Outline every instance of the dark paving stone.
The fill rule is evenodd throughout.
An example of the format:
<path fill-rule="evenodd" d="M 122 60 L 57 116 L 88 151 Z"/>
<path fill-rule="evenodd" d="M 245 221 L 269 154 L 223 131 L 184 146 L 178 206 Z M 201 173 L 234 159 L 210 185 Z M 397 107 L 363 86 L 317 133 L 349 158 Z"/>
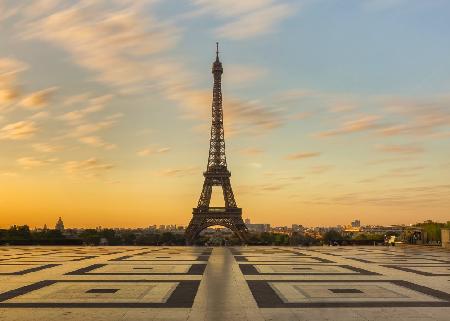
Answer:
<path fill-rule="evenodd" d="M 87 293 L 115 293 L 120 290 L 118 289 L 112 289 L 96 288 L 98 289 L 93 288 L 95 289 L 91 289 L 87 291 L 85 292 Z"/>
<path fill-rule="evenodd" d="M 19 271 L 8 273 L 0 273 L 0 275 L 24 275 L 30 273 L 39 271 L 57 266 L 61 265 L 59 264 L 45 264 L 43 265 L 42 265 L 26 269 Z M 27 265 L 25 264 L 12 264 L 14 263 L 8 264 L 0 264 L 1 265 Z"/>
<path fill-rule="evenodd" d="M 358 289 L 339 288 L 334 288 L 332 289 L 327 289 L 330 291 L 334 293 L 362 293 L 364 292 Z"/>

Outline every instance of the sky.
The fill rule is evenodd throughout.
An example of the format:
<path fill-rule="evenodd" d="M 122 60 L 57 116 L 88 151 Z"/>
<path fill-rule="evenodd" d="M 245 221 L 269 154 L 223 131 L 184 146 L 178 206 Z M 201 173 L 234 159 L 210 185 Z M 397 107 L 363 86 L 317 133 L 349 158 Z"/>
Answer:
<path fill-rule="evenodd" d="M 228 166 L 237 203 L 252 222 L 276 225 L 333 226 L 359 219 L 365 224 L 410 224 L 430 219 L 443 222 L 450 220 L 450 14 L 450 2 L 446 0 L 166 0 L 162 1 L 98 0 L 74 1 L 52 0 L 18 1 L 0 0 L 0 228 L 22 223 L 32 226 L 54 225 L 61 215 L 67 227 L 144 227 L 155 224 L 187 225 L 200 195 L 208 154 L 212 88 L 211 65 L 215 57 L 215 41 L 220 42 L 220 56 L 224 67 L 223 86 L 226 147 Z M 212 205 L 224 206 L 218 189 L 213 191 Z"/>

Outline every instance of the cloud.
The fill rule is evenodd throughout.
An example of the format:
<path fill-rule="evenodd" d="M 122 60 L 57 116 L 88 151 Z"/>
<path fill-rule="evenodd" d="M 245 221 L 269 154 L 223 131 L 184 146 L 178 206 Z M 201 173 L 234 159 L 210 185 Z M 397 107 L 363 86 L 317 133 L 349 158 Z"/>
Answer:
<path fill-rule="evenodd" d="M 59 118 L 66 121 L 70 122 L 74 122 L 80 120 L 84 117 L 84 114 L 82 112 L 78 111 L 73 111 L 66 113 L 60 116 Z"/>
<path fill-rule="evenodd" d="M 49 118 L 51 114 L 47 111 L 40 111 L 29 117 L 29 119 L 36 120 Z"/>
<path fill-rule="evenodd" d="M 4 88 L 0 89 L 0 109 L 2 109 L 4 108 L 17 99 L 20 95 L 20 93 L 17 88 L 9 87 L 11 88 Z"/>
<path fill-rule="evenodd" d="M 84 103 L 91 95 L 91 93 L 83 93 L 81 94 L 80 94 L 69 96 L 64 99 L 63 106 L 69 106 L 76 105 L 82 103 Z"/>
<path fill-rule="evenodd" d="M 29 67 L 23 62 L 13 58 L 0 58 L 0 110 L 7 107 L 17 99 L 19 98 L 20 94 L 18 83 L 18 75 Z"/>
<path fill-rule="evenodd" d="M 412 177 L 413 178 L 419 175 L 422 170 L 426 168 L 425 166 L 408 166 L 406 167 L 400 167 L 391 169 L 387 172 L 383 174 L 373 177 L 364 179 L 357 181 L 360 183 L 373 183 L 373 182 L 387 179 L 408 178 Z"/>
<path fill-rule="evenodd" d="M 292 7 L 286 4 L 276 4 L 242 16 L 238 19 L 230 22 L 215 30 L 219 36 L 235 40 L 240 40 L 275 32 L 277 24 L 287 17 L 293 14 Z"/>
<path fill-rule="evenodd" d="M 321 154 L 320 152 L 298 152 L 300 153 L 295 153 L 287 155 L 285 158 L 287 160 L 296 160 L 315 157 L 322 155 Z"/>
<path fill-rule="evenodd" d="M 286 185 L 288 184 L 266 184 L 259 187 L 259 188 L 264 191 L 278 191 L 283 189 L 288 186 Z"/>
<path fill-rule="evenodd" d="M 72 5 L 57 8 L 42 16 L 38 12 L 35 18 L 24 25 L 24 37 L 29 38 L 43 40 L 66 50 L 77 64 L 91 71 L 96 75 L 95 80 L 118 88 L 123 92 L 134 91 L 138 88 L 146 88 L 149 84 L 148 80 L 155 81 L 157 77 L 157 66 L 154 60 L 154 54 L 163 52 L 173 46 L 178 38 L 178 30 L 172 25 L 157 20 L 150 10 L 145 10 L 145 16 L 141 12 L 141 8 L 130 3 L 124 3 L 120 4 L 106 1 L 83 1 Z"/>
<path fill-rule="evenodd" d="M 153 133 L 154 130 L 150 128 L 145 128 L 143 129 L 142 129 L 136 132 L 136 136 L 140 136 L 147 135 Z"/>
<path fill-rule="evenodd" d="M 32 168 L 40 167 L 53 162 L 57 161 L 57 158 L 44 159 L 40 159 L 33 157 L 24 157 L 17 159 L 17 163 L 23 167 L 25 169 L 34 169 Z"/>
<path fill-rule="evenodd" d="M 93 133 L 106 129 L 110 128 L 115 125 L 118 121 L 124 115 L 121 113 L 118 113 L 105 117 L 102 121 L 89 123 L 85 123 L 78 125 L 74 128 L 70 130 L 68 136 L 73 137 L 89 136 Z"/>
<path fill-rule="evenodd" d="M 101 137 L 95 136 L 85 136 L 79 138 L 79 141 L 87 145 L 89 145 L 95 147 L 99 147 L 104 149 L 107 150 L 115 149 L 117 147 L 116 145 L 105 142 Z"/>
<path fill-rule="evenodd" d="M 86 95 L 79 95 L 81 96 L 76 96 L 76 100 L 73 95 L 69 100 L 70 101 L 69 106 L 77 103 L 86 102 L 88 105 L 84 108 L 68 112 L 60 116 L 59 118 L 74 124 L 78 123 L 83 120 L 89 114 L 96 113 L 103 110 L 108 102 L 115 96 L 111 95 L 107 95 L 99 96 L 88 99 Z M 87 102 L 81 99 L 86 97 Z"/>
<path fill-rule="evenodd" d="M 10 18 L 15 16 L 18 12 L 20 10 L 20 6 L 15 7 L 11 7 L 11 8 L 7 6 L 6 2 L 0 2 L 0 22 L 2 22 L 2 20 L 6 20 Z"/>
<path fill-rule="evenodd" d="M 290 90 L 285 90 L 276 94 L 274 98 L 278 103 L 285 103 L 296 102 L 302 99 L 320 96 L 323 95 L 314 90 L 306 89 L 288 89 Z"/>
<path fill-rule="evenodd" d="M 324 173 L 333 169 L 333 166 L 329 165 L 316 165 L 318 166 L 314 166 L 310 167 L 310 173 L 315 174 L 320 174 Z"/>
<path fill-rule="evenodd" d="M 202 0 L 193 0 L 193 2 L 199 9 L 198 14 L 204 14 L 213 15 L 226 20 L 226 22 L 215 30 L 219 36 L 227 38 L 240 40 L 263 35 L 275 31 L 277 26 L 280 22 L 294 13 L 296 8 L 294 5 L 276 2 L 271 0 L 249 0 L 245 1 L 235 0 L 218 0 L 214 1 Z"/>
<path fill-rule="evenodd" d="M 427 167 L 423 166 L 407 166 L 409 167 L 404 167 L 396 168 L 392 169 L 391 172 L 398 173 L 405 173 L 416 172 L 421 171 Z"/>
<path fill-rule="evenodd" d="M 35 158 L 31 157 L 24 157 L 17 159 L 17 161 L 20 165 L 26 169 L 30 169 L 35 167 L 39 167 L 44 165 L 44 162 Z"/>
<path fill-rule="evenodd" d="M 244 148 L 246 149 L 242 149 L 239 151 L 242 155 L 249 156 L 253 156 L 260 155 L 264 153 L 264 151 L 263 149 L 255 148 Z"/>
<path fill-rule="evenodd" d="M 280 110 L 266 107 L 257 101 L 246 101 L 227 96 L 223 103 L 224 115 L 224 123 L 226 135 L 231 135 L 239 133 L 252 134 L 263 134 L 283 125 L 286 120 L 283 116 Z M 212 99 L 210 91 L 204 91 L 192 90 L 188 88 L 173 86 L 168 93 L 168 98 L 178 102 L 185 110 L 185 117 L 210 122 L 211 112 L 211 101 Z"/>
<path fill-rule="evenodd" d="M 316 136 L 321 137 L 326 137 L 339 135 L 366 131 L 379 128 L 382 126 L 378 121 L 380 118 L 380 116 L 371 115 L 365 116 L 361 118 L 345 122 L 340 128 L 333 130 L 326 131 L 317 133 Z"/>
<path fill-rule="evenodd" d="M 158 176 L 173 177 L 177 176 L 177 177 L 194 175 L 199 173 L 200 169 L 197 165 L 193 167 L 177 168 L 172 168 L 162 169 L 153 173 L 155 174 L 153 175 Z"/>
<path fill-rule="evenodd" d="M 365 206 L 423 206 L 428 207 L 438 205 L 448 205 L 449 203 L 448 195 L 450 191 L 450 185 L 429 185 L 427 186 L 416 186 L 404 188 L 389 188 L 389 186 L 384 186 L 383 190 L 373 190 L 366 192 L 345 193 L 329 197 L 323 195 L 323 194 L 310 201 L 303 202 L 303 203 L 318 204 L 335 204 L 347 205 L 362 204 Z"/>
<path fill-rule="evenodd" d="M 446 96 L 437 96 L 433 97 L 428 97 L 418 98 L 414 100 L 402 98 L 389 98 L 384 100 L 385 107 L 385 111 L 402 120 L 396 124 L 390 124 L 385 126 L 378 131 L 382 136 L 413 136 L 434 137 L 440 134 L 439 129 L 450 127 L 450 98 Z"/>
<path fill-rule="evenodd" d="M 139 156 L 148 156 L 150 155 L 167 153 L 171 150 L 169 147 L 163 147 L 161 148 L 145 148 L 138 151 L 137 154 Z"/>
<path fill-rule="evenodd" d="M 266 184 L 242 185 L 240 185 L 236 186 L 236 190 L 238 194 L 242 195 L 243 194 L 262 195 L 266 195 L 270 192 L 274 192 L 282 190 L 291 185 L 291 183 L 268 183 Z"/>
<path fill-rule="evenodd" d="M 100 161 L 96 158 L 89 158 L 89 159 L 78 161 L 69 161 L 64 164 L 64 170 L 69 174 L 79 174 L 88 177 L 93 177 L 97 176 L 106 171 L 110 170 L 115 167 L 112 164 Z"/>
<path fill-rule="evenodd" d="M 262 168 L 263 166 L 263 164 L 257 162 L 253 162 L 248 164 L 250 167 L 257 168 Z"/>
<path fill-rule="evenodd" d="M 422 147 L 409 144 L 411 145 L 381 145 L 377 146 L 377 149 L 383 152 L 389 153 L 400 154 L 414 154 L 421 153 L 425 150 Z"/>
<path fill-rule="evenodd" d="M 214 1 L 204 0 L 192 0 L 192 2 L 200 8 L 204 14 L 214 14 L 227 17 L 232 17 L 253 12 L 260 9 L 271 5 L 274 0 L 250 0 L 246 1 L 234 0 L 218 0 Z"/>
<path fill-rule="evenodd" d="M 224 117 L 226 126 L 229 126 L 229 132 L 233 133 L 236 132 L 254 134 L 261 134 L 279 127 L 283 125 L 286 121 L 282 116 L 279 110 L 267 108 L 258 102 L 256 101 L 243 101 L 231 98 L 228 98 L 224 105 Z"/>
<path fill-rule="evenodd" d="M 34 92 L 28 95 L 22 99 L 20 103 L 24 108 L 29 109 L 39 109 L 44 107 L 49 103 L 50 99 L 53 94 L 57 89 L 57 87 L 53 87 Z"/>
<path fill-rule="evenodd" d="M 98 112 L 102 110 L 103 110 L 107 103 L 111 101 L 111 100 L 114 96 L 110 94 L 106 95 L 104 95 L 91 98 L 87 107 L 81 110 L 85 114 L 89 114 Z"/>
<path fill-rule="evenodd" d="M 2 172 L 0 175 L 8 177 L 15 177 L 19 176 L 19 174 L 15 172 Z"/>
<path fill-rule="evenodd" d="M 300 112 L 289 115 L 288 118 L 291 120 L 295 120 L 293 121 L 301 120 L 305 119 L 311 116 L 313 114 L 310 112 Z"/>
<path fill-rule="evenodd" d="M 11 140 L 20 140 L 27 139 L 33 136 L 38 130 L 38 129 L 34 121 L 25 120 L 27 121 L 21 121 L 13 123 L 6 125 L 0 129 L 0 139 Z"/>
<path fill-rule="evenodd" d="M 29 68 L 28 67 L 24 62 L 13 58 L 0 58 L 0 83 L 2 84 L 9 83 L 13 82 L 17 80 L 17 74 Z"/>
<path fill-rule="evenodd" d="M 54 145 L 46 143 L 36 143 L 32 145 L 33 149 L 39 152 L 48 153 L 52 153 L 57 151 L 61 149 L 61 147 L 59 146 Z"/>
<path fill-rule="evenodd" d="M 355 110 L 356 108 L 357 110 L 357 106 L 355 103 L 343 102 L 338 102 L 331 106 L 329 110 L 329 111 L 333 113 L 343 113 Z"/>
<path fill-rule="evenodd" d="M 409 160 L 410 158 L 406 156 L 400 156 L 402 157 L 397 157 L 385 158 L 377 159 L 366 162 L 367 165 L 377 165 L 386 163 L 397 162 L 401 162 Z"/>
<path fill-rule="evenodd" d="M 194 118 L 206 120 L 210 114 L 211 99 L 210 90 L 204 91 L 194 89 L 198 77 L 190 72 L 183 63 L 183 59 L 168 59 L 167 51 L 175 45 L 179 37 L 179 30 L 169 22 L 159 21 L 154 15 L 151 5 L 145 7 L 145 16 L 140 6 L 126 2 L 112 4 L 107 1 L 86 1 L 72 5 L 58 6 L 46 11 L 31 10 L 32 19 L 25 19 L 20 26 L 25 38 L 38 39 L 52 44 L 68 52 L 75 63 L 92 72 L 96 81 L 106 84 L 117 89 L 119 93 L 132 93 L 144 90 L 160 94 L 165 98 L 176 102 L 186 110 L 186 114 Z M 225 103 L 225 118 L 233 119 L 233 123 L 227 121 L 227 135 L 238 132 L 259 133 L 278 127 L 283 123 L 279 110 L 272 109 L 256 101 L 245 101 L 227 96 Z M 275 13 L 279 11 L 279 5 L 266 0 L 251 5 L 236 1 L 238 8 L 230 9 L 231 19 L 235 13 L 249 15 L 254 14 L 254 9 L 267 10 L 273 8 Z M 70 110 L 59 118 L 74 124 L 81 123 L 87 112 L 99 109 L 92 108 L 83 110 Z M 261 76 L 262 69 L 246 67 L 246 82 Z M 65 102 L 66 107 L 76 104 L 91 94 L 86 93 L 79 97 L 72 97 Z M 207 12 L 211 6 L 205 2 L 199 2 L 197 7 L 205 7 Z M 229 1 L 221 1 L 220 7 L 229 8 Z M 214 8 L 220 4 L 213 3 Z"/>

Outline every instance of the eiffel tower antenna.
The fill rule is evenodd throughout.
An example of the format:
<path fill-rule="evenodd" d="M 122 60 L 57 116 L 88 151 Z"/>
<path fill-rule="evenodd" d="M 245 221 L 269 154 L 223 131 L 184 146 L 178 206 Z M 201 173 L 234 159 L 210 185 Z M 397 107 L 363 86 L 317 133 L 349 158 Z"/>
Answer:
<path fill-rule="evenodd" d="M 219 59 L 219 55 L 218 42 L 216 42 L 216 59 L 213 63 L 212 68 L 212 72 L 214 81 L 213 88 L 212 111 L 212 116 L 209 153 L 206 171 L 203 174 L 205 179 L 200 197 L 196 208 L 193 209 L 193 216 L 186 230 L 186 236 L 187 244 L 192 244 L 199 233 L 207 227 L 217 225 L 229 228 L 245 243 L 248 238 L 248 231 L 246 226 L 242 219 L 242 209 L 237 207 L 230 181 L 231 174 L 227 167 L 225 149 L 221 81 L 223 70 L 222 64 Z M 225 205 L 224 207 L 210 207 L 210 203 L 213 186 L 222 186 Z"/>

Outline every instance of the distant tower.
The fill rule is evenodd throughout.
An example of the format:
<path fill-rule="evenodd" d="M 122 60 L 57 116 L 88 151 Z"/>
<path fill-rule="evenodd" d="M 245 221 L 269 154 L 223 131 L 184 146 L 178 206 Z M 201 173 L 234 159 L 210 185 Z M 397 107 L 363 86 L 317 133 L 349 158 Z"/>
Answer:
<path fill-rule="evenodd" d="M 360 220 L 357 219 L 351 222 L 351 226 L 354 228 L 358 228 L 362 225 L 361 224 Z"/>
<path fill-rule="evenodd" d="M 65 231 L 64 230 L 64 224 L 61 218 L 60 216 L 55 226 L 55 230 L 59 230 L 61 232 Z"/>
<path fill-rule="evenodd" d="M 210 226 L 218 225 L 231 229 L 244 243 L 247 239 L 248 230 L 242 218 L 242 209 L 237 207 L 230 181 L 231 172 L 227 169 L 227 164 L 225 152 L 225 145 L 223 121 L 222 95 L 221 86 L 221 79 L 223 71 L 222 64 L 219 59 L 218 43 L 217 42 L 216 59 L 212 66 L 212 70 L 214 81 L 213 90 L 212 113 L 212 118 L 210 142 L 208 162 L 206 171 L 203 174 L 205 179 L 197 207 L 193 209 L 193 216 L 186 230 L 186 238 L 187 244 L 191 244 L 201 231 Z M 213 185 L 222 187 L 225 204 L 225 207 L 210 207 L 210 203 Z"/>

